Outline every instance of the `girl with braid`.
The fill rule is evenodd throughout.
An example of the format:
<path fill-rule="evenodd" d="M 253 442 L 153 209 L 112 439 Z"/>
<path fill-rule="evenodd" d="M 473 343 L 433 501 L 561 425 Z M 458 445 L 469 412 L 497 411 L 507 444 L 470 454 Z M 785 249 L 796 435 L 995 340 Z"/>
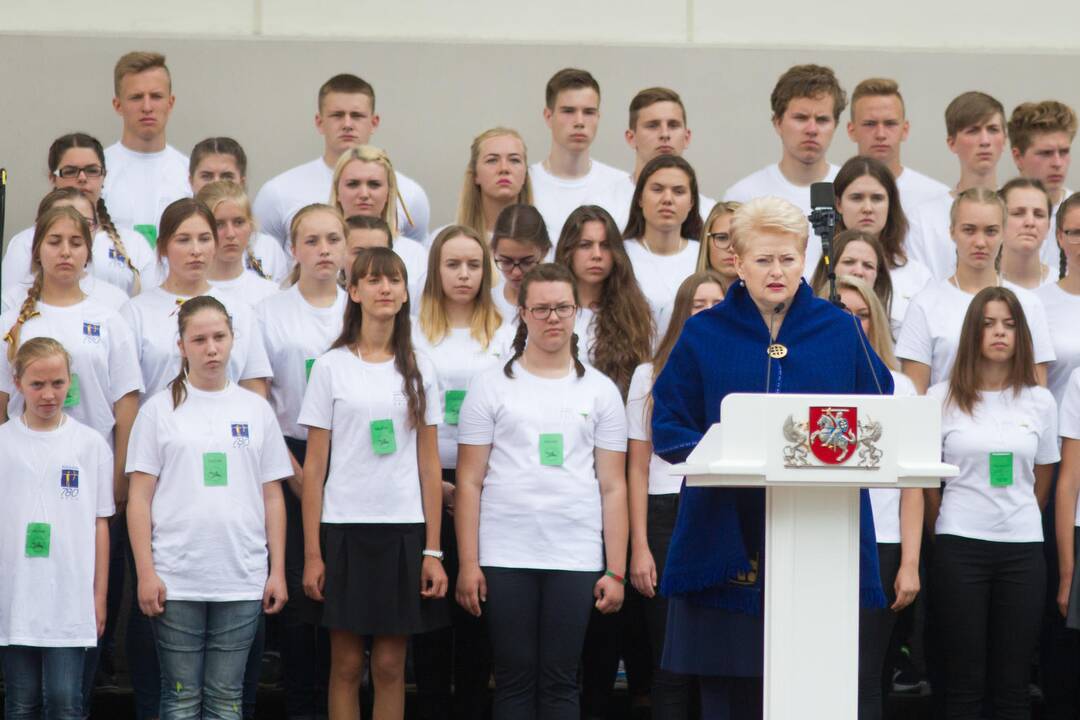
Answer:
<path fill-rule="evenodd" d="M 243 147 L 235 140 L 228 137 L 212 137 L 203 140 L 195 145 L 190 155 L 189 178 L 193 194 L 197 196 L 205 186 L 213 182 L 228 181 L 237 184 L 246 192 L 247 157 Z M 293 262 L 287 251 L 275 237 L 257 230 L 248 202 L 248 221 L 253 233 L 244 253 L 244 268 L 258 277 L 280 283 L 286 277 Z"/>
<path fill-rule="evenodd" d="M 1076 333 L 1076 321 L 1080 314 L 1080 193 L 1075 193 L 1063 201 L 1057 210 L 1055 238 L 1058 245 L 1060 258 L 1058 271 L 1059 279 L 1038 288 L 1035 292 L 1043 304 L 1056 358 L 1048 367 L 1047 386 L 1060 404 L 1063 400 L 1068 380 L 1073 370 L 1080 366 L 1080 333 Z"/>
<path fill-rule="evenodd" d="M 217 223 L 218 246 L 208 273 L 208 279 L 212 286 L 225 293 L 237 301 L 247 303 L 253 307 L 263 299 L 278 292 L 280 286 L 268 278 L 263 270 L 261 262 L 251 254 L 251 242 L 254 238 L 255 225 L 248 196 L 241 186 L 228 180 L 221 180 L 207 184 L 198 191 L 196 198 L 210 209 Z"/>
<path fill-rule="evenodd" d="M 389 248 L 373 248 L 362 251 L 353 263 L 341 334 L 312 367 L 298 422 L 307 427 L 306 457 L 303 467 L 302 500 L 305 554 L 303 585 L 306 596 L 322 603 L 322 624 L 329 629 L 331 652 L 328 707 L 330 718 L 359 717 L 358 696 L 364 667 L 365 636 L 373 636 L 370 666 L 374 692 L 374 718 L 404 718 L 406 649 L 408 636 L 445 626 L 449 621 L 444 598 L 447 587 L 440 542 L 442 494 L 437 425 L 444 419 L 436 372 L 427 356 L 413 351 L 406 266 Z"/>
<path fill-rule="evenodd" d="M 73 133 L 62 136 L 53 142 L 48 153 L 49 182 L 54 189 L 73 188 L 89 200 L 97 223 L 93 230 L 93 243 L 97 248 L 92 266 L 88 268 L 90 274 L 121 289 L 129 296 L 137 295 L 142 288 L 155 286 L 158 281 L 153 252 L 141 235 L 130 228 L 116 228 L 101 194 L 106 172 L 104 151 L 98 140 L 84 133 Z M 34 230 L 32 226 L 12 237 L 4 258 L 2 280 L 5 290 L 19 284 L 30 285 L 30 251 Z"/>
<path fill-rule="evenodd" d="M 628 535 L 625 460 L 627 437 L 625 410 L 619 390 L 611 380 L 581 362 L 574 323 L 579 300 L 572 272 L 559 264 L 541 264 L 521 280 L 518 302 L 519 321 L 510 360 L 473 378 L 460 415 L 455 519 L 460 567 L 456 590 L 457 601 L 474 616 L 486 615 L 492 644 L 495 681 L 494 720 L 532 717 L 576 719 L 579 715 L 577 674 L 591 607 L 608 614 L 620 610 L 624 595 Z"/>

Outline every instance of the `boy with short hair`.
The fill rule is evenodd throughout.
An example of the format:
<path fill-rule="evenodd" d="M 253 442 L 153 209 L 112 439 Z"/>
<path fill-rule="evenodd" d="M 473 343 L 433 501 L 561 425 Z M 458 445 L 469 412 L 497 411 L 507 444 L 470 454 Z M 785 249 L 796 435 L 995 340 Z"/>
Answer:
<path fill-rule="evenodd" d="M 927 266 L 938 280 L 945 280 L 954 273 L 956 265 L 956 252 L 950 229 L 950 210 L 957 194 L 972 187 L 982 187 L 994 191 L 998 190 L 997 167 L 1005 142 L 1004 108 L 998 100 L 983 92 L 969 91 L 958 96 L 946 107 L 945 116 L 948 149 L 956 155 L 960 165 L 960 178 L 953 190 L 940 193 L 907 213 L 910 225 L 906 246 L 909 256 Z"/>
<path fill-rule="evenodd" d="M 1059 254 L 1056 239 L 1056 212 L 1062 201 L 1073 193 L 1065 185 L 1071 159 L 1071 145 L 1077 131 L 1078 123 L 1076 114 L 1069 106 L 1055 100 L 1046 100 L 1038 103 L 1029 102 L 1018 105 L 1014 110 L 1008 122 L 1008 134 L 1013 159 L 1021 176 L 1041 181 L 1049 193 L 1053 207 L 1049 231 L 1041 250 L 1041 260 L 1052 268 L 1058 268 Z"/>
<path fill-rule="evenodd" d="M 947 186 L 942 183 L 903 165 L 900 157 L 901 145 L 908 137 L 910 125 L 906 117 L 904 101 L 896 81 L 888 78 L 869 78 L 859 83 L 853 91 L 851 99 L 851 119 L 847 125 L 848 136 L 858 146 L 858 155 L 872 157 L 887 165 L 895 177 L 903 208 L 909 213 L 924 202 L 949 191 Z"/>
<path fill-rule="evenodd" d="M 171 85 L 171 76 L 162 54 L 148 51 L 135 51 L 123 55 L 114 66 L 114 96 L 112 103 L 115 112 L 123 119 L 122 139 L 105 149 L 106 173 L 102 192 L 115 225 L 119 227 L 132 227 L 144 235 L 152 247 L 156 246 L 158 222 L 164 209 L 175 200 L 191 196 L 188 174 L 188 157 L 166 143 L 166 127 L 175 102 Z"/>
<path fill-rule="evenodd" d="M 640 172 L 649 161 L 660 155 L 682 156 L 691 141 L 691 131 L 688 126 L 685 107 L 678 93 L 672 89 L 661 87 L 641 89 L 630 102 L 628 128 L 625 132 L 625 140 L 635 153 L 635 166 L 632 174 L 622 173 L 596 202 L 611 214 L 620 230 L 625 228 L 629 215 L 630 206 Z M 699 207 L 704 220 L 716 201 L 700 193 Z"/>
<path fill-rule="evenodd" d="M 333 76 L 321 86 L 318 95 L 318 111 L 315 117 L 315 127 L 324 140 L 324 152 L 321 157 L 281 173 L 264 184 L 255 198 L 253 211 L 261 229 L 277 238 L 286 248 L 290 248 L 289 229 L 293 216 L 307 204 L 327 202 L 330 195 L 334 167 L 342 154 L 351 147 L 369 143 L 381 120 L 375 109 L 375 92 L 371 85 L 357 76 L 345 73 Z M 425 240 L 431 208 L 426 193 L 417 182 L 396 170 L 395 174 L 400 197 L 398 207 L 398 224 L 401 234 L 419 241 Z"/>
<path fill-rule="evenodd" d="M 600 86 L 590 72 L 574 68 L 564 68 L 553 75 L 547 83 L 545 95 L 544 121 L 550 130 L 552 141 L 547 158 L 529 167 L 535 207 L 540 211 L 553 242 L 557 240 L 566 219 L 572 211 L 602 193 L 613 183 L 625 177 L 625 173 L 590 157 L 590 147 L 595 139 L 600 117 Z"/>
<path fill-rule="evenodd" d="M 841 114 L 847 103 L 846 94 L 831 68 L 808 64 L 793 66 L 780 76 L 770 96 L 773 127 L 781 141 L 781 159 L 739 180 L 724 195 L 724 201 L 747 202 L 757 197 L 773 196 L 788 200 L 808 216 L 810 212 L 810 185 L 819 182 L 832 182 L 840 168 L 829 163 L 826 156 Z M 812 236 L 807 248 L 805 270 L 807 277 L 812 273 L 821 255 L 820 245 Z"/>

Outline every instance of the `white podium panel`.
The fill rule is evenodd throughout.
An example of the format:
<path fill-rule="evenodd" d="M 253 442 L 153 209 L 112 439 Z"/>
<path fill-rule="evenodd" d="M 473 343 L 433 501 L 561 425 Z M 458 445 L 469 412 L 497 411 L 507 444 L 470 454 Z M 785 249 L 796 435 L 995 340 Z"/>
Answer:
<path fill-rule="evenodd" d="M 684 464 L 673 466 L 672 473 L 685 476 L 688 486 L 766 487 L 764 716 L 768 720 L 857 720 L 860 526 L 859 488 L 938 487 L 942 478 L 955 476 L 957 467 L 941 463 L 940 404 L 934 398 L 842 395 L 731 394 L 722 401 L 720 422 L 711 427 Z"/>

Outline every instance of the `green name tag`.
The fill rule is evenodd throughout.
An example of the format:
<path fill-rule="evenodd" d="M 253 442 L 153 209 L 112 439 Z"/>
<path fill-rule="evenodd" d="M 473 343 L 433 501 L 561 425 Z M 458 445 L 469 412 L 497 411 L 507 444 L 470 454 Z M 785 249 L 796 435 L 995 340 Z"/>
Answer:
<path fill-rule="evenodd" d="M 447 390 L 445 393 L 445 406 L 444 419 L 447 425 L 457 425 L 459 421 L 461 407 L 466 394 L 465 390 Z"/>
<path fill-rule="evenodd" d="M 25 551 L 26 558 L 45 558 L 49 557 L 51 541 L 51 525 L 48 523 L 40 523 L 32 522 L 27 524 L 26 532 Z"/>
<path fill-rule="evenodd" d="M 157 225 L 147 224 L 134 225 L 134 229 L 145 237 L 151 247 L 152 248 L 156 249 L 157 239 Z"/>
<path fill-rule="evenodd" d="M 563 433 L 548 433 L 546 434 L 541 434 L 539 439 L 540 461 L 542 465 L 553 466 L 560 466 L 564 463 Z"/>
<path fill-rule="evenodd" d="M 376 455 L 389 455 L 396 451 L 396 441 L 392 419 L 383 419 L 379 420 L 371 421 L 370 425 L 371 439 L 373 450 Z"/>
<path fill-rule="evenodd" d="M 81 395 L 80 382 L 78 374 L 71 372 L 69 388 L 63 403 L 63 407 L 67 408 L 79 405 Z"/>
<path fill-rule="evenodd" d="M 991 452 L 989 455 L 989 470 L 991 487 L 1010 487 L 1013 483 L 1013 453 L 1009 452 Z"/>
<path fill-rule="evenodd" d="M 227 486 L 227 457 L 225 453 L 221 452 L 208 452 L 203 454 L 204 486 L 211 487 L 218 487 Z"/>
<path fill-rule="evenodd" d="M 312 368 L 315 362 L 315 358 L 309 358 L 305 360 L 305 380 L 309 382 Z"/>

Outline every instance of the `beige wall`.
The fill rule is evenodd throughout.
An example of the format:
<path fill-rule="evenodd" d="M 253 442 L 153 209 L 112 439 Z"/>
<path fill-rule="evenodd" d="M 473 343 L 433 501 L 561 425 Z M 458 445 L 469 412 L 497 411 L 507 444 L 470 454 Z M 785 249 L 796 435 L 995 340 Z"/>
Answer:
<path fill-rule="evenodd" d="M 944 145 L 943 107 L 958 92 L 976 88 L 992 93 L 1010 109 L 1018 102 L 1055 97 L 1080 108 L 1080 54 L 990 53 L 947 51 L 738 48 L 681 44 L 653 46 L 573 42 L 556 44 L 305 39 L 152 37 L 148 29 L 143 36 L 119 37 L 0 33 L 0 162 L 10 173 L 5 239 L 31 222 L 35 205 L 47 188 L 44 176 L 47 146 L 58 134 L 85 129 L 109 145 L 119 135 L 119 121 L 110 107 L 112 66 L 119 54 L 130 49 L 156 48 L 168 54 L 177 100 L 168 140 L 186 154 L 195 142 L 209 135 L 230 135 L 241 141 L 250 156 L 249 183 L 253 190 L 273 174 L 317 155 L 322 147 L 312 125 L 316 89 L 329 75 L 346 70 L 359 74 L 375 84 L 382 124 L 373 141 L 387 148 L 399 168 L 425 185 L 431 198 L 433 225 L 451 221 L 471 137 L 497 123 L 520 129 L 535 161 L 547 153 L 548 135 L 541 116 L 544 83 L 553 71 L 570 64 L 590 69 L 603 85 L 603 115 L 594 155 L 626 169 L 633 160 L 622 139 L 628 100 L 638 88 L 665 83 L 682 92 L 694 138 L 687 156 L 699 171 L 703 192 L 718 197 L 735 179 L 779 157 L 778 145 L 769 121 L 768 95 L 777 76 L 792 63 L 813 61 L 833 66 L 847 88 L 870 74 L 896 77 L 906 95 L 912 130 L 905 152 L 906 163 L 951 184 L 957 167 Z M 190 16 L 212 17 L 220 5 L 221 24 L 252 22 L 236 5 L 198 1 L 190 2 Z M 829 157 L 838 164 L 851 155 L 853 147 L 840 132 Z M 261 24 L 268 28 L 271 8 L 279 7 L 278 19 L 292 3 L 263 0 Z M 1003 180 L 1015 172 L 1007 155 L 1000 166 Z M 312 0 L 304 7 L 327 8 L 330 0 Z M 148 8 L 138 22 L 153 21 L 153 2 Z M 2 18 L 9 25 L 22 18 L 18 11 Z M 76 4 L 56 2 L 57 13 Z M 192 31 L 191 22 L 176 29 Z"/>

